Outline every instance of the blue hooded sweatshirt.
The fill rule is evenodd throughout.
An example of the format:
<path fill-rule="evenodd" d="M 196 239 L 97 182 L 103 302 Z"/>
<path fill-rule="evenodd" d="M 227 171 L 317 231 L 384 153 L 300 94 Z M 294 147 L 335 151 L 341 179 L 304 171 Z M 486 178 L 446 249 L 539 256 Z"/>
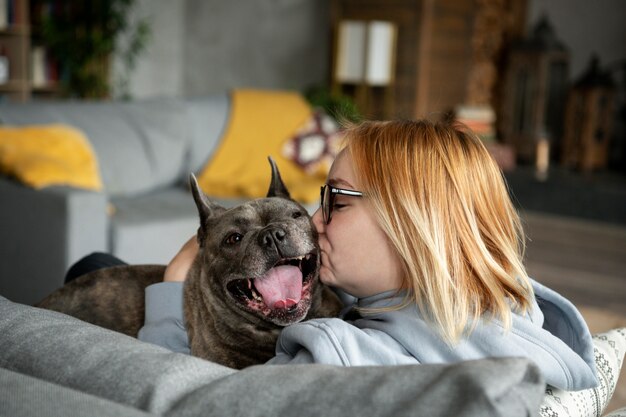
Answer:
<path fill-rule="evenodd" d="M 587 326 L 577 309 L 566 298 L 532 280 L 536 298 L 532 310 L 526 315 L 513 314 L 511 327 L 507 332 L 498 320 L 485 320 L 478 323 L 473 331 L 454 346 L 447 345 L 441 337 L 423 318 L 415 303 L 399 310 L 367 314 L 351 322 L 338 319 L 317 319 L 289 326 L 282 331 L 277 344 L 276 357 L 267 362 L 272 364 L 299 363 L 320 363 L 345 366 L 409 364 L 422 363 L 448 363 L 490 357 L 526 357 L 534 361 L 540 368 L 548 384 L 567 390 L 579 390 L 597 386 L 592 338 Z M 363 308 L 380 308 L 401 304 L 404 296 L 392 291 L 357 300 L 357 306 Z"/>
<path fill-rule="evenodd" d="M 447 345 L 438 333 L 427 324 L 414 304 L 398 310 L 364 314 L 354 321 L 336 318 L 311 320 L 286 327 L 281 333 L 277 342 L 276 355 L 268 364 L 292 364 L 315 363 L 345 366 L 408 364 L 425 363 L 449 363 L 491 357 L 526 357 L 534 361 L 542 372 L 547 383 L 555 387 L 567 390 L 580 390 L 597 386 L 592 338 L 586 323 L 576 308 L 566 298 L 536 282 L 531 280 L 535 293 L 535 304 L 527 315 L 512 314 L 512 327 L 507 331 L 498 320 L 482 320 L 471 333 L 454 346 Z M 182 319 L 182 302 L 171 308 L 163 304 L 170 296 L 156 295 L 162 289 L 175 298 L 182 298 L 182 285 L 177 286 L 168 283 L 152 285 L 146 292 L 146 325 L 140 332 L 139 339 L 171 348 L 180 345 L 177 351 L 188 352 Z M 404 296 L 392 291 L 357 300 L 356 306 L 364 308 L 387 307 L 400 304 Z"/>

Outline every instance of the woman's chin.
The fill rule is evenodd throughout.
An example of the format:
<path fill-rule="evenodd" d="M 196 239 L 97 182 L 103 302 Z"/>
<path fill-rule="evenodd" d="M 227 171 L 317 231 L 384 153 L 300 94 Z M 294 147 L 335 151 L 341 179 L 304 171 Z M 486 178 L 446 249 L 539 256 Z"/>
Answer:
<path fill-rule="evenodd" d="M 333 286 L 333 282 L 334 282 L 332 274 L 326 267 L 322 265 L 319 272 L 319 278 L 322 283 L 329 286 Z"/>

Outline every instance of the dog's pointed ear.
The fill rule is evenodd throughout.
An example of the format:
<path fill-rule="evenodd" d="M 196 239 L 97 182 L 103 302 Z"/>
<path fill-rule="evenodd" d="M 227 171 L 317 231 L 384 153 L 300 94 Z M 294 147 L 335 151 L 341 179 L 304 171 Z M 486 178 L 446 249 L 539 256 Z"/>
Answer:
<path fill-rule="evenodd" d="M 271 180 L 268 192 L 266 197 L 277 197 L 290 198 L 290 195 L 281 178 L 280 173 L 277 166 L 275 162 L 271 156 L 269 156 L 268 159 L 271 166 Z"/>
<path fill-rule="evenodd" d="M 203 247 L 207 235 L 206 224 L 206 220 L 211 217 L 224 211 L 225 209 L 221 206 L 215 203 L 211 202 L 200 188 L 195 175 L 191 172 L 189 179 L 191 191 L 200 217 L 200 227 L 197 236 L 199 245 Z"/>

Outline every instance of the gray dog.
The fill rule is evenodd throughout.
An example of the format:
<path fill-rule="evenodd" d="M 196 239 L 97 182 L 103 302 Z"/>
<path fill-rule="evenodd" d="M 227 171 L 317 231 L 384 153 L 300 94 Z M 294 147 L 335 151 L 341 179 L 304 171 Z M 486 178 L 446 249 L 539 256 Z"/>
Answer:
<path fill-rule="evenodd" d="M 336 316 L 342 306 L 335 294 L 319 282 L 320 256 L 316 231 L 305 209 L 291 199 L 271 158 L 272 178 L 267 197 L 250 201 L 234 208 L 226 209 L 209 201 L 200 189 L 194 176 L 190 178 L 192 193 L 200 215 L 200 225 L 197 235 L 200 249 L 187 277 L 184 289 L 184 316 L 192 354 L 234 368 L 240 368 L 265 362 L 274 355 L 275 343 L 282 327 L 307 319 Z M 99 270 L 80 277 L 45 298 L 38 306 L 68 314 L 91 323 L 136 337 L 144 321 L 144 290 L 148 285 L 162 281 L 165 265 L 116 266 Z"/>

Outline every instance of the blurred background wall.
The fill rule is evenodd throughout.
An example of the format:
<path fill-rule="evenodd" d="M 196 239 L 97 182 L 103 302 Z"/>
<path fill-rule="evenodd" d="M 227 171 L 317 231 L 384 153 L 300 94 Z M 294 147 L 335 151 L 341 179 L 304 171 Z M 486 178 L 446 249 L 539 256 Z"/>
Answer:
<path fill-rule="evenodd" d="M 314 84 L 327 83 L 329 76 L 330 42 L 329 0 L 262 0 L 233 2 L 220 0 L 140 0 L 136 13 L 149 17 L 153 24 L 153 37 L 146 53 L 142 55 L 131 80 L 131 93 L 137 98 L 164 95 L 198 95 L 241 86 L 302 89 Z M 604 64 L 626 59 L 626 2 L 622 0 L 529 0 L 527 4 L 527 27 L 533 26 L 542 14 L 548 15 L 558 35 L 571 52 L 571 77 L 576 78 L 583 72 L 592 53 L 597 53 Z"/>
<path fill-rule="evenodd" d="M 325 0 L 289 0 L 285 1 L 267 0 L 246 1 L 198 0 L 171 1 L 163 0 L 142 0 L 136 12 L 149 17 L 153 24 L 153 37 L 146 53 L 141 58 L 131 80 L 131 93 L 137 98 L 166 95 L 193 96 L 222 91 L 235 87 L 284 88 L 301 90 L 311 85 L 325 82 L 328 77 L 330 30 L 328 15 L 329 2 Z"/>
<path fill-rule="evenodd" d="M 528 20 L 529 24 L 536 22 L 543 13 L 548 16 L 560 38 L 571 51 L 571 74 L 575 79 L 581 75 L 588 63 L 589 57 L 594 53 L 599 55 L 601 62 L 607 64 L 626 59 L 626 26 L 624 22 L 626 15 L 626 2 L 619 0 L 602 0 L 596 1 L 574 0 L 530 0 L 528 6 Z"/>

